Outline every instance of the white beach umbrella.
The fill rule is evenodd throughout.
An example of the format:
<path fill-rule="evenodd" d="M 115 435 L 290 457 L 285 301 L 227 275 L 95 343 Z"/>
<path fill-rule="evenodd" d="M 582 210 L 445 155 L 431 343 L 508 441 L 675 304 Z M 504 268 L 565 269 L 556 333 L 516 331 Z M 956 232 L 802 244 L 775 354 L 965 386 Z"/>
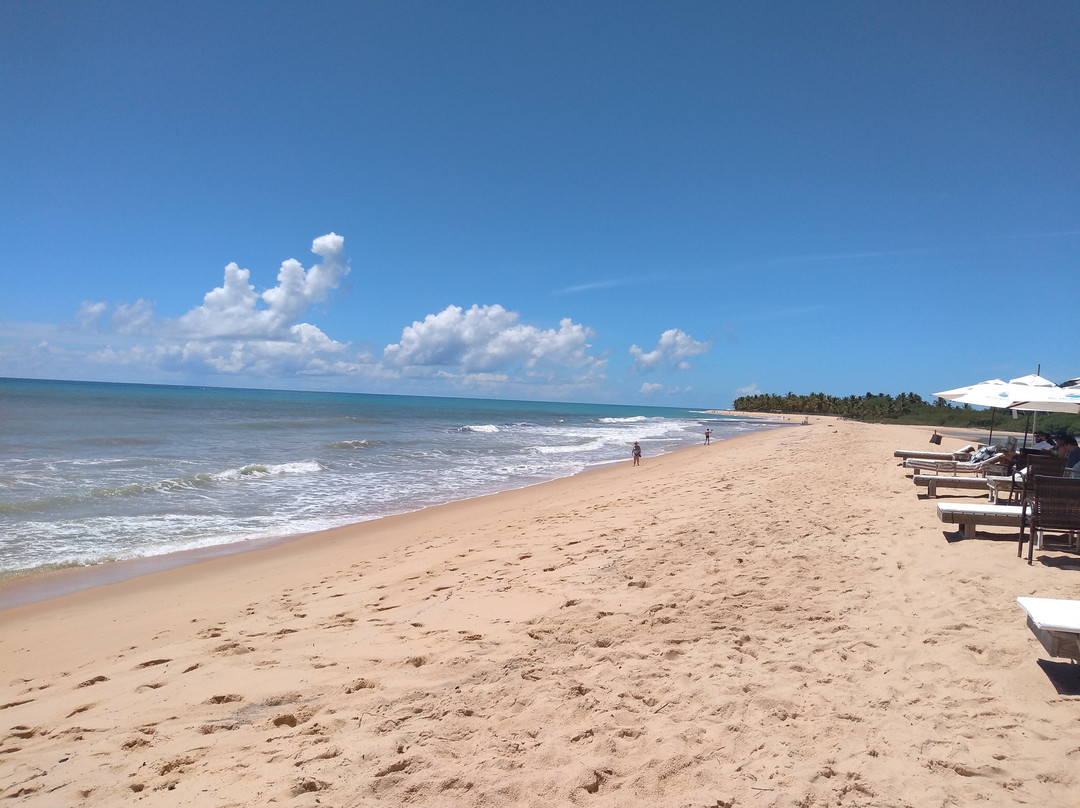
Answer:
<path fill-rule="evenodd" d="M 1011 393 L 1009 384 L 1000 379 L 995 378 L 974 384 L 937 393 L 934 396 L 959 403 L 975 406 L 1003 408 L 1008 407 L 1011 400 Z"/>
<path fill-rule="evenodd" d="M 1025 412 L 1047 412 L 1080 413 L 1080 387 L 1059 387 L 1049 380 L 1034 373 L 1005 382 L 999 379 L 992 379 L 980 383 L 935 394 L 936 396 L 960 403 L 997 409 L 1008 409 Z M 992 439 L 995 419 L 992 413 L 989 443 Z"/>
<path fill-rule="evenodd" d="M 934 394 L 935 396 L 959 403 L 977 406 L 994 408 L 991 417 L 991 423 L 989 432 L 988 443 L 992 442 L 994 423 L 996 416 L 996 409 L 1007 408 L 1018 402 L 1013 397 L 1014 386 L 1001 380 L 995 378 L 964 387 L 953 389 Z"/>
<path fill-rule="evenodd" d="M 1080 388 L 1063 388 L 1040 376 L 1032 374 L 1005 382 L 999 379 L 993 379 L 933 395 L 960 403 L 976 406 L 1013 409 L 1027 411 L 1077 412 L 1080 405 Z"/>
<path fill-rule="evenodd" d="M 1042 397 L 1050 390 L 1056 390 L 1057 386 L 1051 381 L 1037 374 L 1030 374 L 1010 380 L 1009 384 L 1016 387 L 1017 398 L 1024 399 L 1011 407 L 1014 411 L 1021 410 L 1028 412 L 1039 412 L 1037 408 L 1024 409 L 1024 405 Z M 1025 426 L 1025 443 L 1027 437 L 1028 425 L 1032 425 L 1029 417 L 1029 424 Z"/>
<path fill-rule="evenodd" d="M 1029 374 L 1009 381 L 1009 385 L 1018 385 L 1032 387 L 1058 387 L 1055 383 L 1037 374 Z"/>
<path fill-rule="evenodd" d="M 1063 388 L 1054 386 L 1049 388 L 1043 387 L 1031 388 L 1027 397 L 1010 406 L 1017 411 L 1033 412 L 1080 413 L 1080 387 Z"/>
<path fill-rule="evenodd" d="M 1010 393 L 1017 402 L 1009 407 L 1015 410 L 1029 412 L 1052 412 L 1075 413 L 1080 412 L 1080 388 L 1059 386 L 1041 376 L 1032 374 L 1009 381 Z"/>

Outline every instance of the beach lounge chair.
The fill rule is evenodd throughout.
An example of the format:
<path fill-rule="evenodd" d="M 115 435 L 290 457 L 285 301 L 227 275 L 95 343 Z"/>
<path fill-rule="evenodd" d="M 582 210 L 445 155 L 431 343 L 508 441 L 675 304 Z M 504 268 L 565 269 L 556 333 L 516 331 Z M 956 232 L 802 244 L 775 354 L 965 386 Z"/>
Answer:
<path fill-rule="evenodd" d="M 1020 459 L 1025 465 L 1010 475 L 1007 497 L 1007 503 L 1011 504 L 1015 495 L 1019 494 L 1018 501 L 1022 502 L 1027 494 L 1029 481 L 1033 480 L 1037 476 L 1064 477 L 1066 460 L 1052 455 L 1029 455 Z M 1005 486 L 1000 485 L 994 487 L 992 498 L 995 503 L 1000 499 L 999 493 Z"/>
<path fill-rule="evenodd" d="M 903 461 L 904 468 L 920 471 L 954 475 L 961 474 L 1002 475 L 1006 470 L 1008 456 L 1004 453 L 996 453 L 981 461 L 957 461 L 910 458 Z"/>
<path fill-rule="evenodd" d="M 1069 534 L 1069 548 L 1075 547 L 1080 530 L 1080 479 L 1060 477 L 1035 476 L 1029 484 L 1030 492 L 1021 503 L 1023 514 L 1020 525 L 1018 556 L 1022 553 L 1025 540 L 1029 542 L 1028 563 L 1032 564 L 1035 545 L 1042 549 L 1044 532 L 1063 532 Z"/>
<path fill-rule="evenodd" d="M 894 451 L 894 457 L 902 459 L 908 459 L 912 458 L 944 460 L 963 461 L 970 459 L 972 453 L 976 450 L 976 446 L 970 444 L 960 449 L 953 451 L 904 450 L 900 449 Z"/>
<path fill-rule="evenodd" d="M 1017 528 L 1021 526 L 1022 509 L 1020 505 L 1002 505 L 955 503 L 940 503 L 937 507 L 938 517 L 944 524 L 957 524 L 964 539 L 976 538 L 976 527 L 980 525 Z"/>
<path fill-rule="evenodd" d="M 1017 597 L 1017 603 L 1027 615 L 1027 624 L 1051 657 L 1069 658 L 1075 662 L 1080 661 L 1080 601 L 1072 600 L 1025 597 Z"/>
<path fill-rule="evenodd" d="M 973 490 L 977 492 L 987 492 L 991 481 L 1009 478 L 966 476 L 951 476 L 932 474 L 921 474 L 915 473 L 912 478 L 915 485 L 919 487 L 926 487 L 929 498 L 935 498 L 941 488 Z"/>

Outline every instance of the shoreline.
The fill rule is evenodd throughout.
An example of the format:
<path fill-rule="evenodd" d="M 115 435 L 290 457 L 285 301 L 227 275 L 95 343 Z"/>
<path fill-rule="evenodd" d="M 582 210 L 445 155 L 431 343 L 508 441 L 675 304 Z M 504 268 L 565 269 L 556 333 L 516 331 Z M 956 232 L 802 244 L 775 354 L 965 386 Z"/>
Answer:
<path fill-rule="evenodd" d="M 360 531 L 364 526 L 390 519 L 398 519 L 457 504 L 479 501 L 505 493 L 524 490 L 572 479 L 622 465 L 624 460 L 592 466 L 566 476 L 427 506 L 413 511 L 405 511 L 317 531 L 210 545 L 154 555 L 46 570 L 15 571 L 0 578 L 0 615 L 7 609 L 50 600 L 79 592 L 173 569 L 261 551 L 296 541 L 314 541 L 341 531 Z M 696 444 L 687 444 L 647 459 L 653 462 L 661 458 L 696 448 Z M 753 437 L 747 434 L 713 441 L 716 445 Z"/>
<path fill-rule="evenodd" d="M 588 805 L 592 808 L 839 805 L 896 807 L 958 805 L 1071 805 L 1080 781 L 1075 764 L 1080 688 L 1075 665 L 1047 658 L 1016 604 L 1016 596 L 1073 598 L 1080 555 L 1048 548 L 1031 567 L 1016 557 L 1015 531 L 991 528 L 966 541 L 942 523 L 891 452 L 925 446 L 931 429 L 820 419 L 803 429 L 765 431 L 544 483 L 307 536 L 257 550 L 140 576 L 0 612 L 0 708 L 6 721 L 3 795 L 28 805 L 107 808 L 136 798 L 141 805 L 361 804 L 372 806 Z"/>

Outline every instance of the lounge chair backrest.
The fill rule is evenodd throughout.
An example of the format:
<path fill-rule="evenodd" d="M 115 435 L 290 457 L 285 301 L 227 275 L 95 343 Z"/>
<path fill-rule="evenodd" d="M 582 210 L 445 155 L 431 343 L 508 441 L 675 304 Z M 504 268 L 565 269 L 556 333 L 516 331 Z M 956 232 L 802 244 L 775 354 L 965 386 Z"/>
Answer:
<path fill-rule="evenodd" d="M 1018 555 L 1022 552 L 1024 541 L 1028 540 L 1028 563 L 1031 565 L 1037 536 L 1043 531 L 1080 531 L 1080 479 L 1076 478 L 1037 475 L 1032 478 L 1027 497 L 1022 503 Z M 1031 531 L 1025 536 L 1028 527 Z"/>
<path fill-rule="evenodd" d="M 985 459 L 980 461 L 967 463 L 968 466 L 973 469 L 986 469 L 987 467 L 1005 464 L 1005 453 L 996 453 Z"/>
<path fill-rule="evenodd" d="M 1075 479 L 1062 477 L 1036 476 L 1035 481 L 1031 520 L 1032 530 L 1080 530 L 1080 479 Z"/>
<path fill-rule="evenodd" d="M 1029 448 L 1021 448 L 1018 453 L 1014 456 L 1013 465 L 1014 469 L 1018 471 L 1027 467 L 1030 457 L 1056 457 L 1053 453 L 1047 450 L 1037 450 Z"/>
<path fill-rule="evenodd" d="M 1010 500 L 1016 485 L 1020 486 L 1020 502 L 1024 503 L 1033 493 L 1035 479 L 1040 476 L 1055 477 L 1063 477 L 1065 469 L 1065 459 L 1054 456 L 1048 456 L 1032 455 L 1027 458 L 1027 464 L 1019 476 L 1022 482 L 1017 482 L 1018 478 L 1014 477 L 1013 482 L 1010 486 Z"/>
<path fill-rule="evenodd" d="M 1043 456 L 1033 455 L 1028 458 L 1028 462 L 1026 476 L 1041 476 L 1060 477 L 1064 475 L 1065 463 L 1065 458 L 1060 458 L 1053 456 Z"/>

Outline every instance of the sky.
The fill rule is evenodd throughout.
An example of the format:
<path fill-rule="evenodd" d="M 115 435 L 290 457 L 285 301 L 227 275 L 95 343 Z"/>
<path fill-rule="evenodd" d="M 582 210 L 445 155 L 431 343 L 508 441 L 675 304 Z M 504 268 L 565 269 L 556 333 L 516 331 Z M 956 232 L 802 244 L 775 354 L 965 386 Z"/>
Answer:
<path fill-rule="evenodd" d="M 527 0 L 378 2 L 39 2 L 0 3 L 0 376 L 720 408 L 750 393 L 920 393 L 1036 372 L 1056 381 L 1080 376 L 1080 3 L 1071 2 L 669 2 Z"/>

